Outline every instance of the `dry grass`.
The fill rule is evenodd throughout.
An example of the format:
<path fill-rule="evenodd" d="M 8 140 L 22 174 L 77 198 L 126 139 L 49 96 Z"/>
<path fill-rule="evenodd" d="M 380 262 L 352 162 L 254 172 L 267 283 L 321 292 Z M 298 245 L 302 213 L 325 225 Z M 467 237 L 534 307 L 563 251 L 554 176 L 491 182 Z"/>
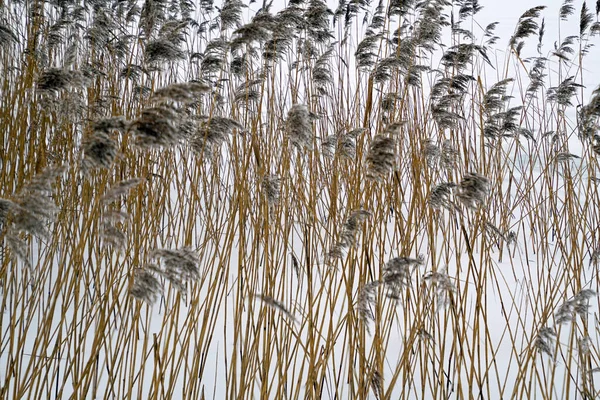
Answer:
<path fill-rule="evenodd" d="M 597 11 L 568 0 L 560 8 L 561 37 L 545 38 L 544 19 L 557 16 L 540 6 L 523 13 L 511 38 L 496 38 L 494 23 L 481 29 L 476 22 L 480 5 L 473 1 L 393 1 L 376 4 L 343 1 L 332 11 L 320 0 L 296 0 L 281 9 L 229 0 L 222 3 L 160 0 L 92 2 L 0 1 L 0 154 L 0 398 L 379 398 L 515 398 L 566 399 L 599 397 L 600 371 L 598 192 L 600 90 L 585 92 L 584 69 L 600 28 Z M 567 33 L 568 21 L 577 20 L 578 31 Z M 495 49 L 505 50 L 503 58 L 493 57 Z"/>

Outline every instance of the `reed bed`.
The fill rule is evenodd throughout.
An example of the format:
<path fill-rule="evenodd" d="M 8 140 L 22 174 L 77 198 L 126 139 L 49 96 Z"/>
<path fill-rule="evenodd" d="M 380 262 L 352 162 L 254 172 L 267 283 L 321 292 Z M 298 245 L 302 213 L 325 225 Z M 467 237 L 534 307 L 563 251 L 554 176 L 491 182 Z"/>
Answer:
<path fill-rule="evenodd" d="M 497 37 L 496 24 L 478 20 L 483 4 L 473 0 L 426 0 L 352 1 L 292 0 L 285 4 L 208 0 L 0 1 L 0 310 L 0 399 L 42 398 L 155 399 L 185 398 L 356 399 L 496 398 L 591 399 L 600 396 L 599 223 L 600 90 L 586 81 L 600 30 L 600 5 L 566 0 L 556 10 L 541 6 L 523 10 L 510 37 Z M 546 20 L 557 21 L 559 37 L 546 37 Z"/>

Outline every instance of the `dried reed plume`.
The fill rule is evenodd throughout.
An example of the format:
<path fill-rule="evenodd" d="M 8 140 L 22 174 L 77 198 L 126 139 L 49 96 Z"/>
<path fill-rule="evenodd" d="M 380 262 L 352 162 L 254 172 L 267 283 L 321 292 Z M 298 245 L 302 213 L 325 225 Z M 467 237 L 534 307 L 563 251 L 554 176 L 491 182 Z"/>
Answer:
<path fill-rule="evenodd" d="M 428 202 L 431 207 L 435 209 L 445 208 L 451 211 L 453 203 L 451 201 L 450 196 L 452 192 L 457 186 L 455 183 L 449 182 L 445 182 L 435 186 L 432 190 L 429 196 Z"/>
<path fill-rule="evenodd" d="M 362 209 L 352 211 L 345 221 L 343 225 L 337 242 L 327 254 L 326 257 L 326 263 L 330 264 L 335 260 L 344 258 L 344 252 L 357 245 L 357 237 L 359 232 L 360 224 L 372 215 L 370 211 Z"/>
<path fill-rule="evenodd" d="M 279 201 L 280 196 L 281 192 L 281 178 L 275 175 L 269 175 L 263 179 L 261 185 L 262 189 L 266 196 L 268 202 L 270 206 L 276 205 Z"/>
<path fill-rule="evenodd" d="M 183 248 L 179 249 L 155 249 L 150 254 L 150 258 L 160 261 L 160 274 L 171 283 L 180 293 L 184 294 L 186 290 L 186 283 L 189 281 L 196 281 L 200 276 L 200 271 L 199 269 L 200 261 L 198 253 L 189 248 Z"/>
<path fill-rule="evenodd" d="M 42 173 L 36 176 L 17 193 L 13 200 L 5 199 L 0 199 L 0 228 L 8 230 L 4 238 L 6 243 L 16 256 L 28 264 L 26 241 L 21 237 L 21 233 L 28 234 L 47 241 L 50 237 L 50 225 L 55 222 L 56 215 L 59 210 L 54 201 L 52 191 L 52 185 L 58 177 L 62 175 L 66 168 L 65 166 L 47 167 Z"/>
<path fill-rule="evenodd" d="M 198 125 L 192 130 L 192 134 L 186 139 L 193 152 L 202 157 L 209 157 L 215 154 L 220 148 L 222 144 L 228 140 L 230 135 L 236 130 L 241 133 L 245 131 L 244 127 L 238 122 L 230 118 L 215 116 L 199 116 L 195 119 L 199 121 Z"/>
<path fill-rule="evenodd" d="M 376 134 L 372 141 L 371 141 L 366 159 L 366 175 L 367 179 L 380 182 L 384 181 L 392 171 L 396 163 L 396 140 L 388 135 L 395 132 L 400 126 L 392 124 L 386 130 L 384 134 Z"/>
<path fill-rule="evenodd" d="M 190 104 L 198 101 L 199 96 L 210 91 L 211 87 L 205 83 L 199 82 L 188 82 L 186 83 L 175 83 L 162 88 L 155 91 L 153 95 L 153 100 L 157 102 L 162 102 L 170 100 L 182 103 Z"/>
<path fill-rule="evenodd" d="M 360 318 L 369 334 L 370 332 L 369 323 L 375 321 L 375 316 L 372 310 L 375 306 L 377 290 L 380 286 L 384 289 L 387 297 L 394 300 L 400 300 L 403 289 L 409 286 L 411 282 L 411 276 L 414 269 L 424 264 L 423 256 L 419 256 L 418 258 L 398 257 L 389 260 L 384 267 L 382 279 L 365 284 L 359 291 L 358 295 L 357 308 Z"/>
<path fill-rule="evenodd" d="M 130 190 L 134 188 L 144 181 L 143 179 L 139 178 L 133 178 L 127 180 L 121 181 L 117 183 L 106 192 L 102 198 L 102 202 L 106 204 L 118 200 L 120 197 L 128 194 Z"/>
<path fill-rule="evenodd" d="M 555 329 L 552 327 L 542 327 L 539 331 L 535 338 L 534 343 L 534 347 L 539 351 L 546 354 L 552 358 L 554 358 L 555 349 L 556 333 Z"/>
<path fill-rule="evenodd" d="M 104 221 L 101 226 L 100 236 L 104 246 L 110 246 L 116 250 L 120 250 L 124 249 L 127 239 L 127 238 L 123 230 L 114 225 L 114 223 L 110 221 Z"/>
<path fill-rule="evenodd" d="M 321 145 L 324 155 L 329 158 L 336 156 L 347 159 L 352 160 L 356 157 L 356 140 L 358 135 L 366 131 L 366 128 L 358 128 L 346 133 L 326 136 L 323 140 Z"/>
<path fill-rule="evenodd" d="M 376 370 L 372 372 L 371 382 L 371 386 L 377 400 L 380 400 L 384 398 L 383 382 L 383 378 L 379 371 Z"/>
<path fill-rule="evenodd" d="M 436 166 L 438 161 L 441 154 L 441 151 L 438 145 L 431 139 L 426 139 L 423 144 L 423 155 L 429 167 L 432 168 Z"/>
<path fill-rule="evenodd" d="M 173 62 L 185 58 L 185 52 L 179 48 L 179 46 L 166 38 L 160 38 L 150 41 L 146 46 L 145 51 L 146 61 L 150 64 L 164 62 Z"/>
<path fill-rule="evenodd" d="M 259 294 L 253 294 L 254 297 L 260 300 L 266 305 L 276 310 L 281 313 L 287 318 L 288 318 L 294 322 L 296 322 L 296 319 L 293 314 L 288 311 L 284 304 L 270 296 Z"/>
<path fill-rule="evenodd" d="M 377 290 L 381 283 L 380 281 L 375 281 L 369 283 L 365 285 L 359 290 L 357 304 L 357 311 L 361 320 L 363 323 L 368 333 L 371 333 L 370 328 L 370 323 L 375 321 L 375 316 L 372 309 L 375 305 Z"/>
<path fill-rule="evenodd" d="M 151 305 L 163 294 L 163 287 L 152 271 L 158 270 L 158 267 L 154 266 L 146 266 L 146 268 L 137 268 L 134 273 L 133 283 L 129 291 L 130 295 L 137 299 L 145 302 Z"/>
<path fill-rule="evenodd" d="M 439 310 L 443 308 L 449 304 L 451 300 L 451 296 L 457 291 L 456 287 L 448 276 L 446 268 L 442 268 L 437 271 L 433 271 L 425 275 L 423 278 L 434 290 L 436 302 L 436 309 Z"/>
<path fill-rule="evenodd" d="M 433 139 L 426 139 L 423 148 L 423 155 L 429 167 L 434 168 L 438 163 L 442 169 L 450 169 L 455 167 L 458 157 L 458 152 L 453 148 L 451 140 L 444 140 L 441 146 L 433 142 Z"/>
<path fill-rule="evenodd" d="M 421 266 L 425 263 L 422 258 L 397 257 L 388 261 L 388 262 L 384 268 L 382 281 L 387 291 L 386 295 L 390 298 L 397 300 L 400 299 L 402 289 L 409 286 L 411 282 L 411 277 L 413 270 L 417 267 Z"/>
<path fill-rule="evenodd" d="M 576 294 L 573 298 L 564 302 L 558 309 L 555 314 L 555 321 L 557 325 L 568 323 L 573 321 L 576 315 L 579 315 L 582 319 L 586 318 L 590 307 L 589 300 L 595 296 L 596 292 L 590 289 L 583 289 Z"/>
<path fill-rule="evenodd" d="M 478 204 L 483 204 L 489 192 L 490 184 L 489 180 L 485 177 L 476 173 L 468 173 L 464 175 L 462 180 L 458 187 L 458 192 L 456 196 L 463 204 L 472 209 L 476 209 Z"/>
<path fill-rule="evenodd" d="M 95 168 L 110 168 L 118 155 L 118 145 L 115 139 L 112 138 L 109 133 L 102 131 L 95 131 L 83 141 L 82 146 L 83 151 L 82 170 L 87 174 L 91 170 Z"/>
<path fill-rule="evenodd" d="M 309 149 L 312 143 L 312 127 L 311 116 L 307 106 L 302 104 L 294 104 L 288 112 L 286 123 L 286 128 L 290 142 L 297 148 L 300 150 L 304 150 Z"/>
<path fill-rule="evenodd" d="M 18 43 L 19 41 L 17 37 L 14 32 L 10 29 L 10 27 L 6 25 L 2 22 L 0 22 L 0 47 L 7 47 L 11 44 Z"/>
<path fill-rule="evenodd" d="M 58 92 L 59 90 L 71 87 L 79 87 L 87 85 L 89 82 L 87 78 L 80 71 L 74 70 L 70 70 L 59 68 L 52 68 L 43 72 L 37 80 L 37 89 L 42 92 Z"/>
<path fill-rule="evenodd" d="M 154 107 L 145 108 L 138 119 L 134 120 L 131 126 L 131 130 L 138 146 L 144 148 L 163 147 L 167 148 L 177 145 L 185 138 L 180 128 L 179 124 L 182 118 L 179 110 L 165 104 Z"/>
<path fill-rule="evenodd" d="M 120 210 L 106 209 L 102 211 L 101 224 L 101 229 L 100 234 L 104 245 L 108 245 L 119 251 L 124 250 L 127 238 L 122 227 L 129 219 L 129 214 Z M 139 185 L 143 180 L 138 178 L 134 178 L 116 183 L 101 199 L 102 203 L 106 207 L 128 194 L 130 190 Z"/>

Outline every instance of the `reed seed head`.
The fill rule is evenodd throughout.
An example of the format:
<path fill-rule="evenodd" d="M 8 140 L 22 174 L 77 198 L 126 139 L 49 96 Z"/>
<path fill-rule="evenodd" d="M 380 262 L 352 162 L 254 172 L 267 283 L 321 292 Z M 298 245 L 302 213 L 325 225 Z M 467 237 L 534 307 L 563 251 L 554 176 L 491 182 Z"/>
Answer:
<path fill-rule="evenodd" d="M 458 188 L 458 192 L 456 196 L 463 204 L 472 209 L 476 209 L 478 204 L 483 204 L 489 192 L 490 184 L 489 180 L 485 177 L 476 173 L 468 173 L 464 175 Z"/>
<path fill-rule="evenodd" d="M 154 304 L 159 297 L 163 294 L 163 286 L 153 273 L 149 270 L 145 268 L 138 268 L 134 273 L 133 284 L 128 292 L 135 298 L 139 300 L 144 301 L 150 305 Z"/>
<path fill-rule="evenodd" d="M 367 179 L 380 182 L 384 181 L 392 170 L 395 164 L 396 150 L 396 144 L 395 140 L 382 134 L 378 134 L 373 139 L 370 145 L 366 159 L 366 175 Z"/>
<path fill-rule="evenodd" d="M 161 269 L 163 275 L 180 293 L 185 293 L 187 281 L 196 281 L 200 276 L 200 269 L 199 271 L 200 260 L 198 254 L 190 248 L 183 248 L 181 249 L 156 249 L 151 252 L 150 257 L 160 261 Z"/>
<path fill-rule="evenodd" d="M 291 143 L 300 150 L 305 150 L 311 147 L 312 141 L 312 126 L 311 117 L 307 106 L 302 104 L 294 104 L 288 112 L 286 124 L 287 132 Z"/>

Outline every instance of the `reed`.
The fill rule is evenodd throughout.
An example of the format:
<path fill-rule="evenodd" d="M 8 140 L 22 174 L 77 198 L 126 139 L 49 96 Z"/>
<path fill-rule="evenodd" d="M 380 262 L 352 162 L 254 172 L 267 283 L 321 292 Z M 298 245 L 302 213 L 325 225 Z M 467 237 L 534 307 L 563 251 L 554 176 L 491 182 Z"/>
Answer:
<path fill-rule="evenodd" d="M 497 23 L 479 20 L 483 4 L 473 0 L 338 1 L 292 0 L 284 4 L 206 0 L 8 1 L 0 4 L 0 399 L 41 398 L 233 398 L 309 399 L 510 398 L 571 399 L 600 397 L 599 259 L 598 158 L 600 151 L 600 89 L 589 83 L 600 25 L 600 6 L 566 0 L 556 9 L 540 6 L 523 11 L 510 38 L 496 36 Z M 546 20 L 558 23 L 558 37 L 547 37 Z"/>

